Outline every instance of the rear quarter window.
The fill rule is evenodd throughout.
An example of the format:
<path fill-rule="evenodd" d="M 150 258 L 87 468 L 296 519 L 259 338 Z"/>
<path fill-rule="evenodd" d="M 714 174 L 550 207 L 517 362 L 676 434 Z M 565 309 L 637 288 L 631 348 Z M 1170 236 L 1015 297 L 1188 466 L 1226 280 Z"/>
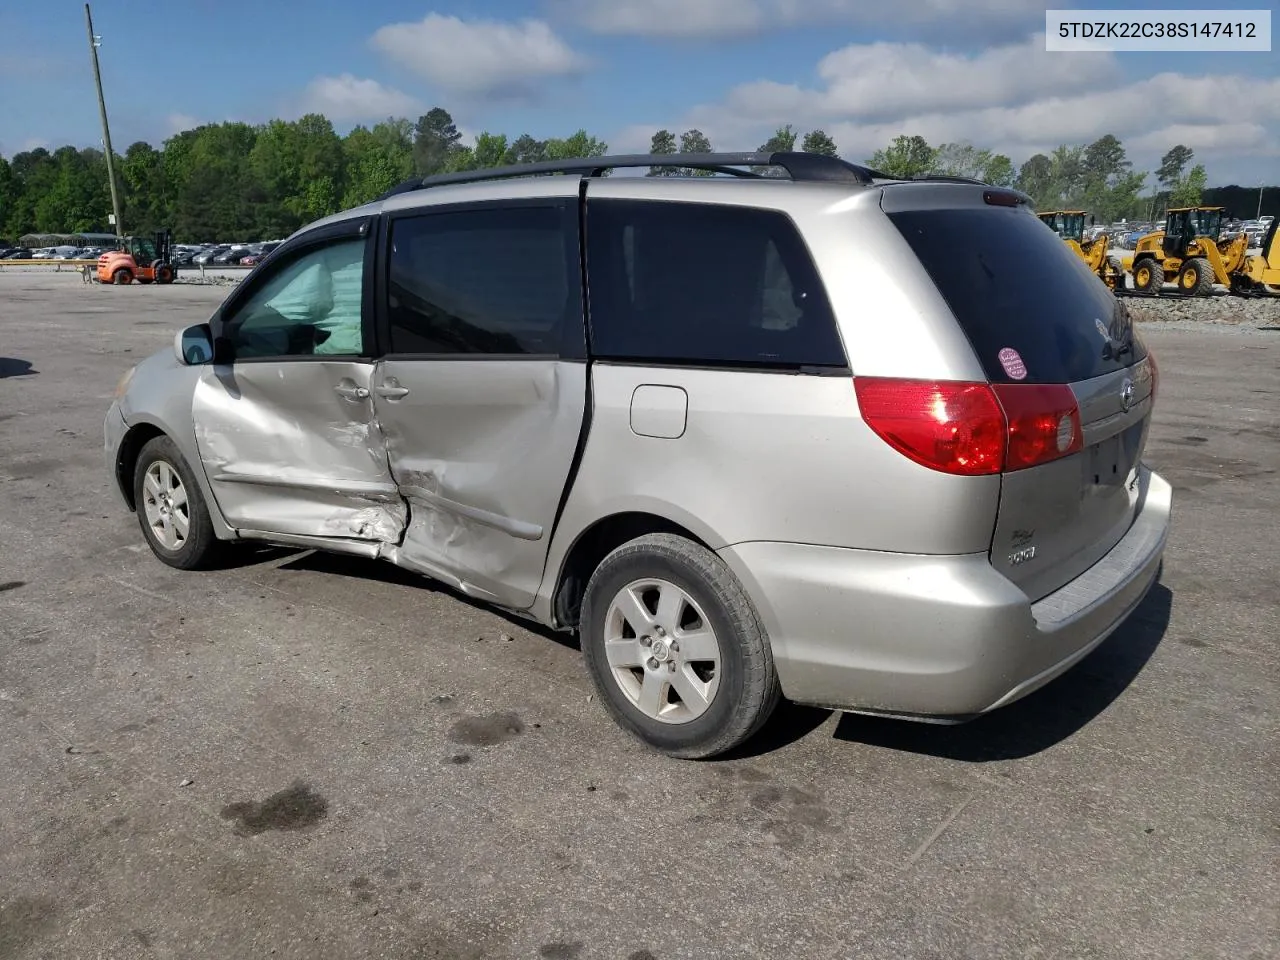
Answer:
<path fill-rule="evenodd" d="M 784 214 L 771 210 L 697 203 L 589 199 L 587 206 L 587 258 L 592 352 L 599 358 L 673 364 L 778 369 L 826 368 L 841 369 L 847 366 L 832 311 L 815 266 L 793 222 Z"/>
<path fill-rule="evenodd" d="M 1058 235 L 1025 210 L 986 207 L 971 209 L 911 210 L 886 214 L 900 231 L 935 284 L 969 340 L 991 382 L 1073 383 L 1115 372 L 1145 357 L 1145 348 L 1135 339 L 1127 310 Z M 1115 348 L 1132 342 L 1132 351 L 1122 353 Z"/>

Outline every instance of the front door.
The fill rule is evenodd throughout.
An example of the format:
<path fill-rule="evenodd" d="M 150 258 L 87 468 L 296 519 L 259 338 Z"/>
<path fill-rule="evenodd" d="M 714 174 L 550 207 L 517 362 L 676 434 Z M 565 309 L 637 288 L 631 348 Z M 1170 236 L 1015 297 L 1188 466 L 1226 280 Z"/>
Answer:
<path fill-rule="evenodd" d="M 387 228 L 386 353 L 374 377 L 373 394 L 395 481 L 410 510 L 399 561 L 457 583 L 467 592 L 519 609 L 530 606 L 542 576 L 551 535 L 583 426 L 587 387 L 577 219 L 577 181 L 550 177 L 543 198 L 412 211 L 391 218 Z"/>
<path fill-rule="evenodd" d="M 204 372 L 194 394 L 193 417 L 200 456 L 218 506 L 229 524 L 248 536 L 270 534 L 352 541 L 397 542 L 403 527 L 404 507 L 392 480 L 370 393 L 373 367 L 365 274 L 369 267 L 368 219 L 329 227 L 291 243 L 292 253 L 276 259 L 266 272 L 247 281 L 213 323 L 220 358 Z"/>

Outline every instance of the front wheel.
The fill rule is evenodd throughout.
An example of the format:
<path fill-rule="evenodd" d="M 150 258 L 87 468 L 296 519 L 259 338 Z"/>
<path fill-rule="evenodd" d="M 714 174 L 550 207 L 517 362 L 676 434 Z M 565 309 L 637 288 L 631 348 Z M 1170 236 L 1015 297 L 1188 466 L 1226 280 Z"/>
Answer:
<path fill-rule="evenodd" d="M 140 525 L 148 544 L 159 560 L 172 567 L 188 570 L 210 566 L 222 553 L 226 545 L 216 538 L 208 510 L 193 472 L 173 441 L 165 435 L 149 440 L 140 452 L 134 471 L 134 500 Z"/>
<path fill-rule="evenodd" d="M 1146 259 L 1134 265 L 1133 272 L 1134 286 L 1138 291 L 1154 295 L 1160 293 L 1164 280 L 1164 273 L 1163 266 L 1159 261 L 1152 259 Z"/>
<path fill-rule="evenodd" d="M 1213 291 L 1213 279 L 1212 268 L 1207 259 L 1203 258 L 1190 258 L 1184 262 L 1176 281 L 1180 292 L 1187 296 L 1210 296 Z"/>
<path fill-rule="evenodd" d="M 658 751 L 678 758 L 699 759 L 723 753 L 750 737 L 767 721 L 781 697 L 769 641 L 743 585 L 714 553 L 688 539 L 668 534 L 651 534 L 626 543 L 605 557 L 590 579 L 584 597 L 580 627 L 582 649 L 596 689 L 612 717 L 624 729 Z"/>
<path fill-rule="evenodd" d="M 125 268 L 120 268 L 115 271 L 112 276 L 112 282 L 117 285 L 126 285 L 132 282 L 133 277 L 131 272 Z"/>

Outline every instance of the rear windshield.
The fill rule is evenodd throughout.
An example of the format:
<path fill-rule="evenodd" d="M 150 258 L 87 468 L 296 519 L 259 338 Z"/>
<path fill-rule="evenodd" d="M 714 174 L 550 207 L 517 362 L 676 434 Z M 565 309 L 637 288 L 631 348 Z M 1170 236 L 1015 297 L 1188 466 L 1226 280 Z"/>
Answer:
<path fill-rule="evenodd" d="M 887 214 L 913 249 L 963 329 L 991 382 L 1070 383 L 1104 375 L 1130 365 L 1146 356 L 1141 344 L 1133 339 L 1128 312 L 1103 283 L 1054 231 L 1024 211 L 985 207 L 976 209 L 916 210 Z"/>

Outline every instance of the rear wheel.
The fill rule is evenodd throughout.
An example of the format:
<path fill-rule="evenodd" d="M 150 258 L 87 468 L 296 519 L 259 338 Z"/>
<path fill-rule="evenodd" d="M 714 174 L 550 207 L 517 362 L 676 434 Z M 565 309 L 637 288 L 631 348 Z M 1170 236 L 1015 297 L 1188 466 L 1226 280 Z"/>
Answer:
<path fill-rule="evenodd" d="M 1134 265 L 1133 272 L 1135 289 L 1141 292 L 1152 294 L 1159 294 L 1164 281 L 1163 267 L 1160 262 L 1154 259 L 1144 259 Z"/>
<path fill-rule="evenodd" d="M 180 569 L 196 569 L 210 565 L 224 552 L 226 545 L 216 538 L 208 510 L 190 466 L 169 437 L 159 435 L 144 445 L 135 464 L 133 489 L 137 515 L 144 535 L 154 554 L 165 564 Z"/>
<path fill-rule="evenodd" d="M 632 735 L 666 755 L 690 759 L 710 757 L 726 751 L 750 737 L 765 723 L 781 697 L 769 641 L 743 585 L 714 553 L 686 539 L 668 534 L 651 534 L 626 543 L 607 556 L 592 575 L 585 592 L 580 627 L 582 649 L 596 689 L 613 719 Z"/>
<path fill-rule="evenodd" d="M 1116 257 L 1109 257 L 1106 262 L 1105 274 L 1103 278 L 1106 283 L 1113 289 L 1122 288 L 1125 286 L 1125 274 L 1122 261 Z"/>
<path fill-rule="evenodd" d="M 1213 288 L 1213 278 L 1211 264 L 1204 258 L 1192 258 L 1185 261 L 1177 277 L 1177 283 L 1180 293 L 1189 296 L 1208 296 L 1212 294 Z"/>
<path fill-rule="evenodd" d="M 118 268 L 112 275 L 112 282 L 117 285 L 125 285 L 132 282 L 133 276 L 131 272 L 126 268 Z"/>

